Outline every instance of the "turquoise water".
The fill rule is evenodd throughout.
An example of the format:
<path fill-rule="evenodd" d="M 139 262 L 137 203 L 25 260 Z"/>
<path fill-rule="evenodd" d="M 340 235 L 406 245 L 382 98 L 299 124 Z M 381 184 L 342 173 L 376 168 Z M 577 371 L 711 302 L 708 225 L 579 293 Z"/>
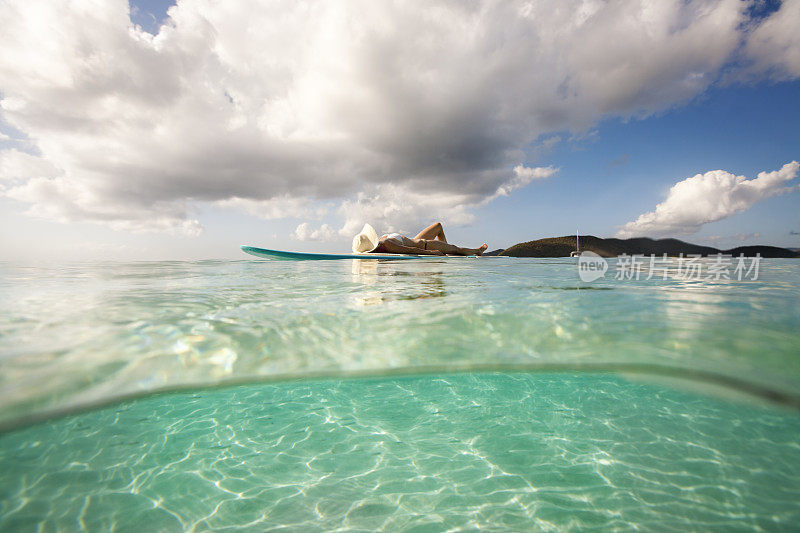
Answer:
<path fill-rule="evenodd" d="M 0 530 L 44 525 L 45 529 L 130 530 L 145 522 L 154 530 L 249 528 L 260 531 L 284 525 L 300 530 L 399 530 L 418 531 L 549 528 L 629 528 L 634 524 L 647 529 L 684 531 L 688 528 L 788 528 L 800 522 L 800 418 L 795 414 L 733 404 L 607 376 L 584 375 L 476 374 L 344 381 L 316 380 L 149 397 L 0 437 L 3 509 Z"/>
<path fill-rule="evenodd" d="M 0 265 L 0 470 L 0 530 L 129 530 L 147 524 L 154 530 L 267 529 L 284 525 L 296 530 L 446 530 L 554 528 L 735 529 L 790 529 L 800 519 L 800 261 L 763 260 L 758 281 L 660 279 L 579 281 L 573 260 L 488 259 L 415 261 L 88 263 L 64 265 Z"/>

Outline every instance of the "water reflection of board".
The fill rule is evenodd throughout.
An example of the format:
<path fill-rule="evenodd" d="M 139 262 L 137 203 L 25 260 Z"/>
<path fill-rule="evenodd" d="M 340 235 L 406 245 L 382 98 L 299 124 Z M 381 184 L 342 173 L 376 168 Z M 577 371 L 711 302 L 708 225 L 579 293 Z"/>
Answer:
<path fill-rule="evenodd" d="M 346 253 L 338 254 L 316 253 L 298 252 L 266 249 L 244 245 L 240 247 L 244 252 L 257 257 L 284 260 L 324 260 L 347 259 L 367 259 L 371 260 L 380 259 L 460 259 L 471 258 L 475 259 L 479 256 L 451 256 L 429 255 L 390 254 L 382 253 L 366 253 L 362 254 Z"/>

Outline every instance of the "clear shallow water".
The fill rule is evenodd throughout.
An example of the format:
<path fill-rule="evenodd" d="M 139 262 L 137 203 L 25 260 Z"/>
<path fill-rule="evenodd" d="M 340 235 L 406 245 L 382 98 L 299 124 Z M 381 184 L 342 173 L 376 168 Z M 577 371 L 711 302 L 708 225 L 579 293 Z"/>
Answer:
<path fill-rule="evenodd" d="M 364 530 L 520 529 L 532 526 L 669 529 L 716 527 L 788 529 L 799 520 L 800 448 L 800 261 L 763 260 L 759 281 L 614 280 L 612 276 L 589 284 L 579 281 L 573 260 L 490 259 L 380 262 L 297 262 L 93 263 L 34 266 L 0 264 L 0 450 L 0 529 L 132 529 L 143 522 L 161 530 L 248 528 L 258 531 L 285 523 L 300 528 Z M 718 399 L 730 395 L 772 401 L 772 407 Z M 354 376 L 377 375 L 371 379 L 325 380 L 314 376 Z M 651 383 L 681 377 L 680 390 Z M 638 381 L 592 372 L 614 370 Z M 238 387 L 211 389 L 212 385 L 246 383 Z M 191 392 L 151 393 L 186 388 Z"/>
<path fill-rule="evenodd" d="M 141 399 L 0 436 L 1 499 L 0 530 L 137 530 L 231 530 L 239 528 L 261 531 L 288 526 L 290 530 L 439 531 L 558 529 L 631 529 L 684 531 L 688 529 L 788 530 L 800 522 L 800 414 L 733 403 L 608 376 L 533 374 L 446 375 L 337 381 L 315 380 L 163 395 Z"/>
<path fill-rule="evenodd" d="M 87 263 L 62 266 L 0 264 L 0 424 L 8 428 L 37 415 L 175 387 L 298 376 L 518 367 L 535 369 L 620 368 L 645 374 L 669 372 L 774 396 L 798 406 L 800 399 L 800 260 L 763 260 L 759 281 L 615 280 L 610 276 L 589 284 L 579 281 L 573 260 L 488 258 L 459 260 L 386 261 Z"/>

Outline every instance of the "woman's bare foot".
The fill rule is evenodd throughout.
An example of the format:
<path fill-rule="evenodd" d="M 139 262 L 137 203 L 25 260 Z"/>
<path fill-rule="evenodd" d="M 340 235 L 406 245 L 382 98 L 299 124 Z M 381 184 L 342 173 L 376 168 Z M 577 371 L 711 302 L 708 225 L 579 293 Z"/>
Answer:
<path fill-rule="evenodd" d="M 480 247 L 476 249 L 476 255 L 481 256 L 486 249 L 488 248 L 488 244 L 485 243 L 480 246 Z"/>

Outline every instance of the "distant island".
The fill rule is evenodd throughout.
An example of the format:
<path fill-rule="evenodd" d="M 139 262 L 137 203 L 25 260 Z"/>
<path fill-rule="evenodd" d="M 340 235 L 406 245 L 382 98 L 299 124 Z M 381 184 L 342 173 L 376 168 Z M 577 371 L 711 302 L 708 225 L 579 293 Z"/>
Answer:
<path fill-rule="evenodd" d="M 614 257 L 624 254 L 631 255 L 640 254 L 648 256 L 652 254 L 660 256 L 664 254 L 671 256 L 698 254 L 703 256 L 714 255 L 721 253 L 736 256 L 743 254 L 749 258 L 759 254 L 765 258 L 799 258 L 800 253 L 791 249 L 769 246 L 743 246 L 725 250 L 688 243 L 677 239 L 661 239 L 639 238 L 623 239 L 609 238 L 605 239 L 587 235 L 580 237 L 580 251 L 591 251 L 603 257 Z M 496 250 L 483 254 L 518 257 L 569 257 L 571 253 L 576 250 L 576 236 L 569 236 L 545 238 L 517 244 L 503 250 Z"/>

